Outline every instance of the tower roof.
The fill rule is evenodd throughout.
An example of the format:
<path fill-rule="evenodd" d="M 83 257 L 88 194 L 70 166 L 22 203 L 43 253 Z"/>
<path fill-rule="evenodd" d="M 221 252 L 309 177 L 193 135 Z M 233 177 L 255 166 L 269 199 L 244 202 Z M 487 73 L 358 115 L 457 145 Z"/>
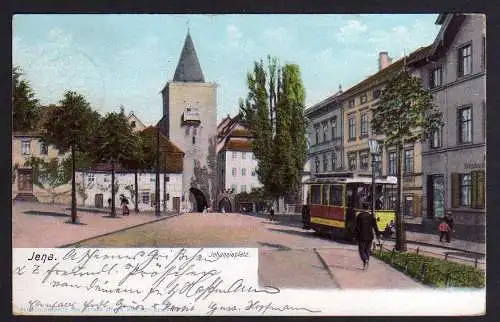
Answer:
<path fill-rule="evenodd" d="M 188 31 L 180 57 L 174 76 L 173 81 L 176 82 L 204 82 L 204 76 L 199 62 L 193 42 L 190 35 L 189 31 Z"/>

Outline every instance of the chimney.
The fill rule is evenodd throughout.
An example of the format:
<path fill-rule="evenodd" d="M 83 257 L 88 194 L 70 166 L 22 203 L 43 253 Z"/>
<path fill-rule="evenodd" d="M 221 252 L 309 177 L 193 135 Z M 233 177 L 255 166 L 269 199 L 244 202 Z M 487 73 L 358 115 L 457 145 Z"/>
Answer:
<path fill-rule="evenodd" d="M 379 71 L 385 68 L 391 64 L 393 59 L 388 56 L 388 52 L 380 52 L 379 55 Z"/>

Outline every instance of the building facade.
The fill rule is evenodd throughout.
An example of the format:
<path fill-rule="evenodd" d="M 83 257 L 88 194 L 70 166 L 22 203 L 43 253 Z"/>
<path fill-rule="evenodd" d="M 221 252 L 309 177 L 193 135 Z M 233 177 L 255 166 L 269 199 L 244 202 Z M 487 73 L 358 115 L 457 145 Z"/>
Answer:
<path fill-rule="evenodd" d="M 424 219 L 429 220 L 442 217 L 446 211 L 452 211 L 456 223 L 473 226 L 484 226 L 486 214 L 485 203 L 486 113 L 486 19 L 484 15 L 476 14 L 441 14 L 436 22 L 442 27 L 426 57 L 412 62 L 422 70 L 423 85 L 433 93 L 436 103 L 443 115 L 443 127 L 427 142 L 423 144 L 422 158 L 423 168 L 423 183 L 425 190 L 423 204 Z"/>
<path fill-rule="evenodd" d="M 37 176 L 33 169 L 28 162 L 31 157 L 38 158 L 48 161 L 56 158 L 59 162 L 69 156 L 69 153 L 63 154 L 53 146 L 44 144 L 41 139 L 42 137 L 41 132 L 47 116 L 54 107 L 49 106 L 41 108 L 41 117 L 34 131 L 27 133 L 14 132 L 12 136 L 12 196 L 13 200 L 26 201 L 37 201 L 45 203 L 53 203 L 68 204 L 71 200 L 71 183 L 57 185 L 51 186 L 51 183 L 42 176 Z"/>
<path fill-rule="evenodd" d="M 216 167 L 217 87 L 215 83 L 206 82 L 191 37 L 188 31 L 173 79 L 166 84 L 162 91 L 163 105 L 163 118 L 160 125 L 163 133 L 177 146 L 185 153 L 183 166 L 182 195 L 184 201 L 190 200 L 198 212 L 213 204 L 217 189 L 216 184 Z"/>
<path fill-rule="evenodd" d="M 108 200 L 111 200 L 111 174 L 109 169 L 94 169 L 87 172 L 77 172 L 76 178 L 77 186 L 77 204 L 79 205 L 100 208 L 109 208 Z M 172 211 L 177 212 L 181 211 L 182 179 L 182 173 L 160 173 L 160 207 L 162 211 Z M 139 211 L 155 211 L 155 173 L 138 173 L 138 205 Z M 134 173 L 120 171 L 115 173 L 115 207 L 120 207 L 120 195 L 125 195 L 130 201 L 129 207 L 131 211 L 134 209 L 135 201 L 135 192 L 134 187 L 135 177 Z"/>
<path fill-rule="evenodd" d="M 344 169 L 343 154 L 343 115 L 341 105 L 339 101 L 339 96 L 342 92 L 339 88 L 339 92 L 306 110 L 305 115 L 309 121 L 309 125 L 307 131 L 308 147 L 307 158 L 310 173 L 320 173 L 340 171 Z"/>
<path fill-rule="evenodd" d="M 218 158 L 217 162 L 218 170 L 218 186 L 220 190 L 227 191 L 231 191 L 231 193 L 240 193 L 244 192 L 249 193 L 254 189 L 262 186 L 258 179 L 256 172 L 258 162 L 252 152 L 250 141 L 251 137 L 250 133 L 243 125 L 240 120 L 240 116 L 238 115 L 233 118 L 222 120 L 218 127 Z"/>
<path fill-rule="evenodd" d="M 61 153 L 53 146 L 44 144 L 41 140 L 41 136 L 36 133 L 13 133 L 12 142 L 12 197 L 14 200 L 27 201 L 37 201 L 45 203 L 60 203 L 65 204 L 70 202 L 71 198 L 71 187 L 70 183 L 52 187 L 41 178 L 34 178 L 33 168 L 27 164 L 28 160 L 32 157 L 40 158 L 48 161 L 53 158 L 61 160 L 68 156 Z"/>

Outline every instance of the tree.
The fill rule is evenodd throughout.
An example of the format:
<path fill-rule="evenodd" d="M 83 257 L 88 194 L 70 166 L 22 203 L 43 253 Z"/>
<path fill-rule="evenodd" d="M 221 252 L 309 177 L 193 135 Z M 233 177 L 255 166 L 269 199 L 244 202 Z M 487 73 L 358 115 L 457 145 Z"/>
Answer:
<path fill-rule="evenodd" d="M 276 58 L 268 57 L 267 73 L 263 61 L 255 62 L 253 72 L 247 74 L 248 94 L 246 101 L 240 100 L 240 111 L 244 122 L 247 126 L 253 138 L 251 143 L 252 149 L 258 162 L 257 174 L 267 193 L 274 196 L 278 201 L 281 196 L 294 192 L 300 187 L 301 175 L 306 157 L 307 146 L 305 137 L 306 123 L 304 112 L 305 90 L 301 78 L 299 65 L 287 64 L 280 68 Z"/>
<path fill-rule="evenodd" d="M 123 165 L 128 169 L 134 171 L 134 191 L 132 199 L 134 203 L 134 209 L 137 214 L 139 212 L 138 205 L 138 172 L 141 171 L 153 169 L 154 165 L 156 148 L 155 147 L 155 140 L 154 136 L 150 133 L 142 131 L 136 134 L 136 144 L 138 148 L 128 151 L 126 155 L 126 159 L 123 161 Z M 132 196 L 132 190 L 131 193 Z"/>
<path fill-rule="evenodd" d="M 116 217 L 115 202 L 115 166 L 118 164 L 123 164 L 132 158 L 130 156 L 135 150 L 140 148 L 138 137 L 132 132 L 132 128 L 129 123 L 123 111 L 119 113 L 113 112 L 106 115 L 100 124 L 96 137 L 97 141 L 94 147 L 94 154 L 96 159 L 111 164 L 111 193 L 112 197 L 111 212 L 112 217 Z"/>
<path fill-rule="evenodd" d="M 75 223 L 77 218 L 76 203 L 76 180 L 75 176 L 76 170 L 76 152 L 86 153 L 92 151 L 94 143 L 94 133 L 96 133 L 100 120 L 100 115 L 95 111 L 91 109 L 90 105 L 81 94 L 71 91 L 67 91 L 60 103 L 60 105 L 49 111 L 44 126 L 44 131 L 42 139 L 45 143 L 54 145 L 59 151 L 63 153 L 71 150 L 72 172 L 72 191 L 71 212 L 72 222 Z"/>
<path fill-rule="evenodd" d="M 21 79 L 22 73 L 19 67 L 14 67 L 12 71 L 13 87 L 12 100 L 13 98 L 13 132 L 27 132 L 35 130 L 40 118 L 40 108 L 38 100 L 37 100 L 29 82 L 25 80 Z"/>
<path fill-rule="evenodd" d="M 406 251 L 406 242 L 402 212 L 402 187 L 403 161 L 402 163 L 403 151 L 405 142 L 415 142 L 428 139 L 442 126 L 442 115 L 440 111 L 435 108 L 434 101 L 432 94 L 423 88 L 420 79 L 411 75 L 407 70 L 403 70 L 390 80 L 382 92 L 378 107 L 373 111 L 373 115 L 371 123 L 373 131 L 385 135 L 385 144 L 388 146 L 396 146 L 397 150 L 397 191 L 396 216 L 396 249 L 400 251 Z"/>

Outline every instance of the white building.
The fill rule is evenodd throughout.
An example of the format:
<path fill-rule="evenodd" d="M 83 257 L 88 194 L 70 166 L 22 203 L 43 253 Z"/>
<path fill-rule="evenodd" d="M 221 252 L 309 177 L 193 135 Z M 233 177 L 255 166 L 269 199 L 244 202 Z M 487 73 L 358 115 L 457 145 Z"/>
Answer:
<path fill-rule="evenodd" d="M 111 199 L 111 173 L 108 171 L 93 170 L 89 172 L 77 172 L 77 204 L 83 206 L 101 208 L 105 208 L 109 207 L 108 200 Z M 182 192 L 182 173 L 169 174 L 160 174 L 160 202 L 162 212 L 165 206 L 167 211 L 179 211 Z M 155 173 L 138 173 L 138 207 L 140 211 L 155 211 Z M 115 199 L 115 206 L 120 207 L 120 195 L 123 194 L 129 199 L 129 207 L 132 212 L 135 204 L 135 192 L 134 188 L 135 174 L 128 172 L 117 172 L 115 175 L 115 186 L 116 190 Z M 164 196 L 166 196 L 166 206 L 164 203 Z"/>
<path fill-rule="evenodd" d="M 218 183 L 219 191 L 226 190 L 230 190 L 234 193 L 250 192 L 254 189 L 262 186 L 258 179 L 256 172 L 258 163 L 252 151 L 250 143 L 251 136 L 247 129 L 241 124 L 239 115 L 231 119 L 228 115 L 218 126 L 218 141 L 217 148 L 218 158 L 217 162 L 218 168 Z"/>

